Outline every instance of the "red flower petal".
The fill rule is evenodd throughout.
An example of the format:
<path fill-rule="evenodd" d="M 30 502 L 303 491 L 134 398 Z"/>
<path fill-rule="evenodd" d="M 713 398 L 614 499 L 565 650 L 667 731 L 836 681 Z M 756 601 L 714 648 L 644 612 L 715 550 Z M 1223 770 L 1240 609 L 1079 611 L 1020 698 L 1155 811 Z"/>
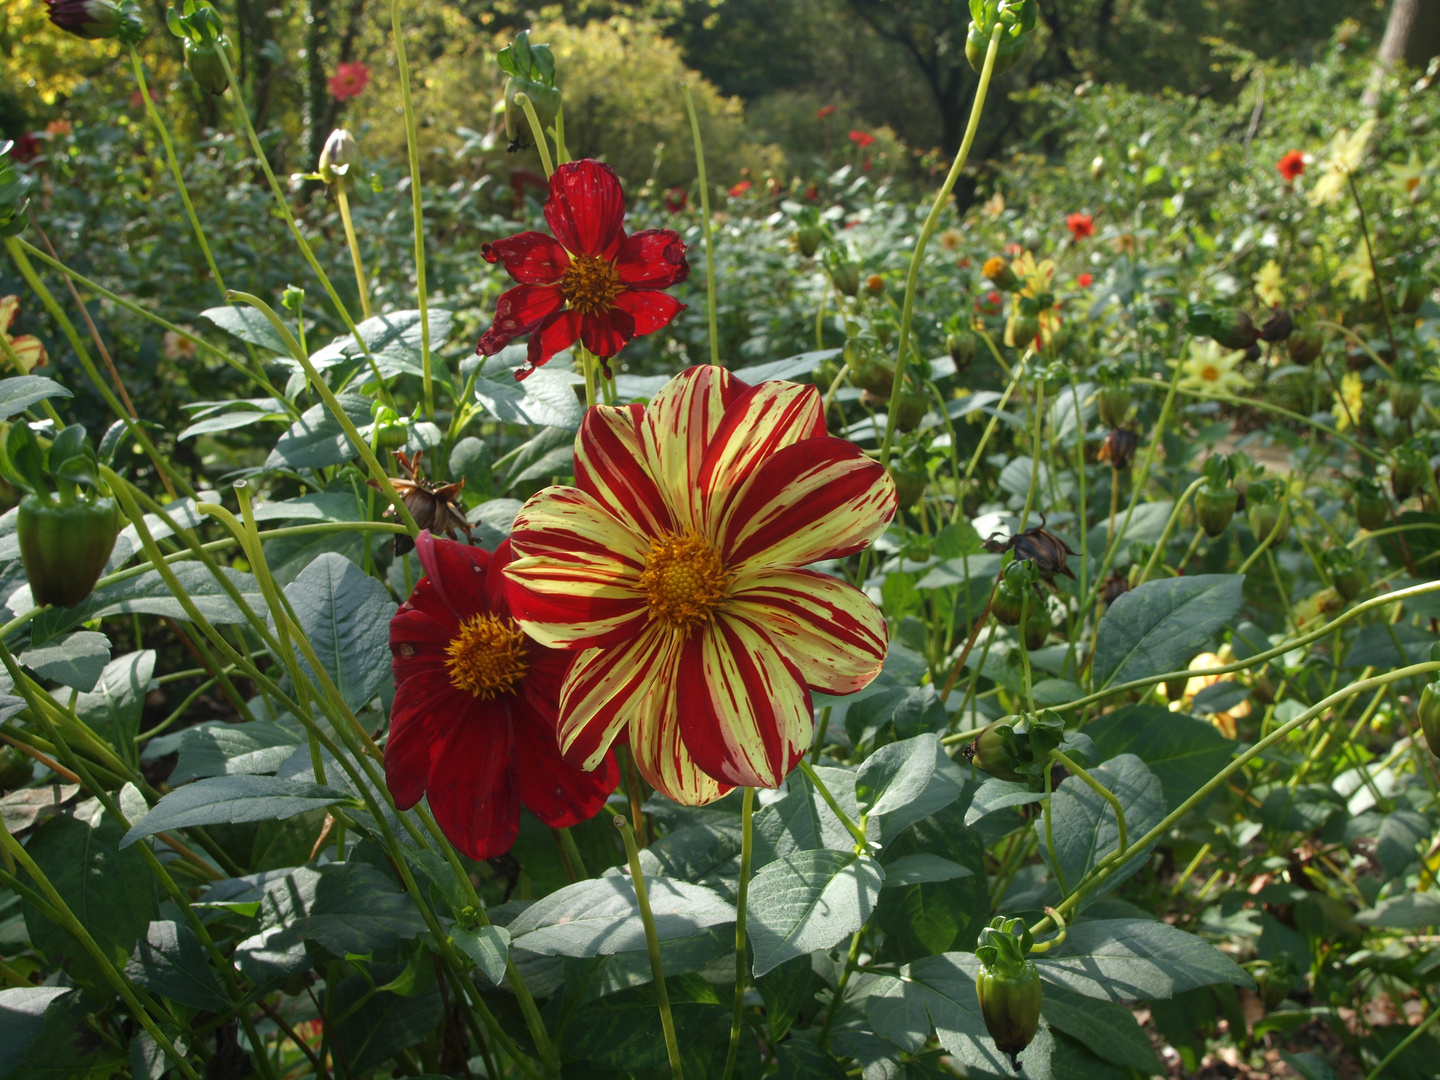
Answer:
<path fill-rule="evenodd" d="M 545 217 L 556 237 L 571 254 L 613 257 L 620 244 L 625 210 L 623 191 L 617 176 L 610 167 L 589 158 L 558 165 L 551 177 L 549 195 L 544 208 Z"/>
<path fill-rule="evenodd" d="M 416 537 L 415 553 L 426 575 L 441 598 L 462 620 L 476 613 L 488 610 L 485 597 L 486 572 L 492 558 L 491 553 L 482 548 L 434 536 L 426 529 Z"/>
<path fill-rule="evenodd" d="M 667 500 L 678 529 L 699 531 L 704 524 L 703 496 L 698 484 L 701 465 L 715 432 L 719 429 L 727 408 L 750 388 L 721 367 L 702 365 L 685 370 L 664 386 L 646 408 L 642 433 L 647 466 Z"/>
<path fill-rule="evenodd" d="M 474 700 L 458 692 L 441 668 L 398 681 L 396 697 L 392 707 L 390 729 L 385 748 L 385 768 L 386 784 L 400 809 L 407 809 L 419 801 L 425 791 L 435 753 L 442 741 L 441 722 L 463 721 L 469 710 L 467 702 Z"/>
<path fill-rule="evenodd" d="M 558 281 L 570 264 L 570 258 L 562 245 L 549 235 L 534 231 L 528 231 L 483 245 L 482 254 L 486 261 L 492 263 L 500 261 L 514 280 L 527 284 L 552 284 Z"/>
<path fill-rule="evenodd" d="M 575 476 L 577 485 L 639 535 L 654 536 L 676 531 L 672 516 L 658 485 L 648 469 L 643 455 L 641 429 L 645 406 L 634 404 L 620 407 L 596 406 L 586 411 L 575 445 Z"/>
<path fill-rule="evenodd" d="M 798 666 L 758 627 L 729 613 L 720 615 L 700 633 L 692 634 L 686 643 L 679 667 L 677 701 L 686 703 L 679 712 L 681 732 L 689 752 L 704 771 L 726 784 L 776 788 L 808 749 L 813 726 L 811 697 Z"/>
<path fill-rule="evenodd" d="M 559 752 L 553 716 L 548 720 L 523 706 L 512 706 L 516 746 L 516 762 L 520 799 L 541 821 L 552 827 L 568 827 L 589 819 L 601 810 L 608 797 L 618 787 L 619 771 L 613 754 L 606 753 L 595 771 L 583 771 L 566 763 Z"/>
<path fill-rule="evenodd" d="M 464 854 L 480 861 L 508 852 L 518 833 L 520 808 L 519 785 L 515 767 L 515 743 L 508 705 L 502 702 L 486 702 L 474 699 L 474 704 L 464 716 L 449 715 L 452 727 L 436 752 L 425 791 L 433 814 L 444 835 Z"/>
<path fill-rule="evenodd" d="M 627 725 L 632 732 L 651 723 L 659 701 L 665 699 L 673 687 L 678 656 L 675 636 L 666 628 L 653 623 L 614 648 L 587 649 L 579 654 L 569 673 L 559 703 L 558 741 L 565 760 L 579 768 L 594 768 Z"/>
<path fill-rule="evenodd" d="M 584 317 L 581 326 L 581 338 L 586 348 L 598 357 L 607 358 L 616 355 L 635 335 L 635 324 L 631 315 L 617 304 L 608 311 Z"/>
<path fill-rule="evenodd" d="M 458 618 L 438 600 L 432 589 L 425 588 L 431 602 L 445 613 L 443 621 L 429 612 L 421 610 L 407 602 L 391 620 L 389 644 L 393 654 L 392 669 L 394 681 L 397 686 L 405 679 L 434 670 L 447 662 L 446 648 L 458 629 Z M 425 578 L 416 588 L 417 594 L 425 585 Z"/>
<path fill-rule="evenodd" d="M 667 293 L 648 289 L 626 289 L 614 299 L 614 306 L 630 315 L 633 320 L 633 336 L 644 336 L 669 324 L 680 311 L 687 307 Z"/>
<path fill-rule="evenodd" d="M 534 368 L 541 366 L 557 353 L 569 347 L 579 338 L 583 317 L 579 311 L 571 309 L 559 312 L 550 316 L 539 326 L 532 330 L 527 353 L 528 369 L 516 372 L 517 381 Z"/>
<path fill-rule="evenodd" d="M 564 297 L 558 287 L 545 285 L 520 285 L 503 293 L 497 301 L 495 318 L 490 328 L 485 331 L 477 345 L 477 352 L 487 356 L 495 355 L 516 337 L 534 331 L 538 324 L 552 316 L 564 306 Z"/>
<path fill-rule="evenodd" d="M 683 738 L 677 705 L 676 680 L 672 677 L 662 689 L 663 693 L 657 698 L 654 715 L 630 725 L 628 743 L 638 770 L 642 776 L 657 792 L 683 805 L 698 806 L 714 801 L 733 790 L 732 786 L 719 781 L 700 768 Z"/>
<path fill-rule="evenodd" d="M 630 235 L 622 245 L 615 261 L 614 268 L 621 282 L 633 288 L 664 289 L 688 279 L 689 267 L 685 257 L 687 249 L 676 231 L 667 229 L 649 229 Z"/>

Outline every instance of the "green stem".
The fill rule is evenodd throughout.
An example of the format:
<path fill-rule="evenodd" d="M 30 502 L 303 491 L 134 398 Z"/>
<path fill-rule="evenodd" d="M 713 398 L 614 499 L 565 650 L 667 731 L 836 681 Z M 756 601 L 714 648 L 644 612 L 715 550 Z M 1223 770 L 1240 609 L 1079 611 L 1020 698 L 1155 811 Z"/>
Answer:
<path fill-rule="evenodd" d="M 704 150 L 698 117 L 688 84 L 682 88 L 691 127 L 694 146 L 702 214 L 702 228 L 705 249 L 707 304 L 711 365 L 720 366 L 714 248 L 710 198 Z"/>
<path fill-rule="evenodd" d="M 798 766 L 822 797 L 825 802 L 867 855 L 871 852 L 864 831 L 851 820 L 840 807 L 837 801 L 806 758 L 802 757 L 798 762 Z"/>
<path fill-rule="evenodd" d="M 753 848 L 753 826 L 752 822 L 754 789 L 745 786 L 742 801 L 742 845 L 737 898 L 736 943 L 736 980 L 732 1016 L 732 1025 L 726 1063 L 722 1080 L 731 1080 L 736 1065 L 742 1029 L 744 999 L 747 971 L 746 915 Z"/>
<path fill-rule="evenodd" d="M 1247 559 L 1243 562 L 1237 571 L 1241 576 L 1245 575 L 1256 560 L 1269 549 L 1282 528 L 1288 525 L 1288 507 L 1282 503 L 1280 512 L 1277 516 L 1276 521 L 1269 532 Z"/>
<path fill-rule="evenodd" d="M 658 1006 L 673 1080 L 683 1080 L 683 1070 L 664 975 L 658 937 L 636 845 L 634 833 L 628 820 L 618 813 L 613 820 L 622 835 L 636 896 L 644 927 Z"/>
<path fill-rule="evenodd" d="M 391 0 L 391 18 L 406 131 L 411 194 L 416 272 L 417 305 L 420 313 L 423 390 L 427 420 L 434 421 L 432 358 L 430 344 L 423 213 L 418 134 L 413 102 L 410 71 L 401 22 L 399 0 Z"/>
<path fill-rule="evenodd" d="M 367 278 L 358 241 L 352 219 L 346 187 L 346 182 L 343 178 L 338 180 L 335 186 L 336 197 L 351 258 L 363 317 L 369 319 L 372 314 Z M 428 342 L 428 327 L 422 327 L 423 341 Z"/>
<path fill-rule="evenodd" d="M 532 101 L 525 93 L 519 92 L 514 95 L 514 103 L 519 104 L 524 112 L 547 179 L 553 175 L 554 167 L 546 134 L 540 122 Z"/>
<path fill-rule="evenodd" d="M 1146 582 L 1155 568 L 1161 557 L 1186 503 L 1207 480 L 1202 476 L 1190 484 L 1175 503 L 1162 533 L 1142 572 L 1137 586 Z"/>

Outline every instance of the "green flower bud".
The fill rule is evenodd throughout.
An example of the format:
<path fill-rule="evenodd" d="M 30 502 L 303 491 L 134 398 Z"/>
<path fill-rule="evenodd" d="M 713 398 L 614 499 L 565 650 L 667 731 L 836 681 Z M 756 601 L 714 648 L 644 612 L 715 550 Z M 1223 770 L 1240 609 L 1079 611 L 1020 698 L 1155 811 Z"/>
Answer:
<path fill-rule="evenodd" d="M 923 391 L 905 387 L 891 397 L 890 406 L 896 413 L 896 425 L 901 432 L 913 432 L 929 410 L 930 400 L 929 395 Z"/>
<path fill-rule="evenodd" d="M 962 330 L 955 333 L 947 335 L 946 344 L 948 353 L 955 364 L 957 373 L 962 372 L 973 362 L 978 350 L 978 338 L 971 330 Z"/>
<path fill-rule="evenodd" d="M 902 465 L 891 465 L 888 470 L 896 487 L 898 504 L 901 509 L 907 509 L 919 502 L 923 496 L 928 480 L 927 474 L 923 471 L 907 468 Z"/>
<path fill-rule="evenodd" d="M 856 386 L 882 399 L 888 399 L 893 388 L 894 378 L 894 367 L 881 357 L 865 352 L 856 359 L 850 361 L 850 380 Z"/>
<path fill-rule="evenodd" d="M 797 249 L 807 258 L 812 257 L 816 252 L 826 237 L 826 231 L 823 226 L 813 224 L 800 227 L 795 234 L 795 241 Z"/>
<path fill-rule="evenodd" d="M 1402 312 L 1408 314 L 1414 314 L 1418 312 L 1429 290 L 1424 279 L 1409 274 L 1400 278 L 1396 286 L 1396 307 Z"/>
<path fill-rule="evenodd" d="M 1099 391 L 1097 398 L 1099 417 L 1104 426 L 1114 429 L 1122 427 L 1128 415 L 1132 401 L 1130 391 L 1123 386 L 1106 386 Z"/>
<path fill-rule="evenodd" d="M 1287 341 L 1287 353 L 1290 360 L 1297 365 L 1308 366 L 1321 354 L 1325 343 L 1324 333 L 1316 327 L 1306 325 L 1292 332 Z"/>
<path fill-rule="evenodd" d="M 117 3 L 112 0 L 48 0 L 48 16 L 52 24 L 70 33 L 89 40 L 118 39 L 127 44 L 137 44 L 145 36 L 145 28 L 136 4 L 131 0 L 123 0 Z"/>
<path fill-rule="evenodd" d="M 1369 479 L 1363 477 L 1356 480 L 1355 487 L 1354 513 L 1358 524 L 1363 528 L 1371 531 L 1384 527 L 1389 518 L 1389 504 L 1379 486 Z"/>
<path fill-rule="evenodd" d="M 1039 320 L 1035 317 L 1021 314 L 1017 314 L 1009 317 L 1007 321 L 1004 338 L 1004 344 L 1017 348 L 1030 348 L 1040 332 Z"/>
<path fill-rule="evenodd" d="M 1223 534 L 1234 516 L 1238 501 L 1238 493 L 1233 489 L 1228 487 L 1216 489 L 1207 484 L 1196 493 L 1195 503 L 1197 518 L 1207 535 L 1213 539 Z"/>
<path fill-rule="evenodd" d="M 1391 488 L 1397 500 L 1403 502 L 1414 494 L 1423 484 L 1428 464 L 1426 457 L 1414 447 L 1404 446 L 1397 451 L 1391 461 Z"/>
<path fill-rule="evenodd" d="M 0 238 L 17 235 L 25 228 L 28 199 L 24 197 L 29 181 L 12 167 L 9 157 L 9 153 L 14 144 L 8 140 L 0 141 Z"/>
<path fill-rule="evenodd" d="M 1026 650 L 1033 651 L 1043 647 L 1053 628 L 1053 622 L 1043 603 L 1037 598 L 1031 598 L 1030 613 L 1024 620 L 1023 635 Z"/>
<path fill-rule="evenodd" d="M 323 181 L 329 185 L 352 178 L 352 173 L 358 171 L 360 160 L 358 143 L 349 131 L 343 128 L 334 130 L 327 139 L 320 155 L 317 171 Z"/>
<path fill-rule="evenodd" d="M 1002 624 L 1009 626 L 1017 626 L 1020 622 L 1023 613 L 1024 595 L 1014 589 L 1006 582 L 1002 581 L 996 588 L 991 604 L 991 611 Z"/>
<path fill-rule="evenodd" d="M 1392 380 L 1388 386 L 1388 396 L 1392 411 L 1398 420 L 1407 421 L 1415 414 L 1422 401 L 1422 388 L 1420 384 L 1406 380 Z"/>
<path fill-rule="evenodd" d="M 1419 719 L 1430 753 L 1440 757 L 1440 681 L 1429 684 L 1423 689 L 1418 708 Z"/>
<path fill-rule="evenodd" d="M 1041 983 L 1035 964 L 1025 956 L 1029 943 L 1029 936 L 1021 920 L 997 917 L 990 926 L 982 929 L 975 953 L 981 962 L 976 981 L 977 995 L 986 1027 L 998 1050 L 1010 1056 L 1012 1066 L 1018 1074 L 1021 1066 L 1018 1056 L 1031 1042 L 1037 1033 L 1043 995 Z"/>
<path fill-rule="evenodd" d="M 1029 33 L 1035 28 L 1038 12 L 1037 0 L 970 0 L 971 22 L 968 29 L 965 49 L 968 62 L 977 73 L 982 72 L 993 33 L 996 27 L 1000 27 L 1000 35 L 993 67 L 993 75 L 997 76 L 1009 68 L 1023 54 Z"/>

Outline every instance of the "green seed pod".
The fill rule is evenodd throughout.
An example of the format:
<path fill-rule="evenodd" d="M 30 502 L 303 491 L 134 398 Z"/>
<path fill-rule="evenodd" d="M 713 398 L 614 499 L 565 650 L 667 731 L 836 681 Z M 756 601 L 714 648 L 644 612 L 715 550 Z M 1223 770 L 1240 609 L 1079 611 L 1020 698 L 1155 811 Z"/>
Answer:
<path fill-rule="evenodd" d="M 1418 312 L 1429 290 L 1424 279 L 1408 275 L 1400 278 L 1396 286 L 1396 307 L 1405 314 L 1414 314 Z"/>
<path fill-rule="evenodd" d="M 963 330 L 947 336 L 946 343 L 948 353 L 955 364 L 957 373 L 965 371 L 973 361 L 978 351 L 978 338 L 971 330 Z"/>
<path fill-rule="evenodd" d="M 1033 651 L 1043 647 L 1053 628 L 1053 623 L 1043 603 L 1032 597 L 1029 616 L 1024 620 L 1023 635 L 1026 650 Z"/>
<path fill-rule="evenodd" d="M 509 142 L 509 149 L 513 151 L 524 149 L 535 145 L 529 121 L 522 106 L 515 101 L 515 96 L 523 92 L 529 99 L 534 109 L 542 132 L 547 130 L 553 124 L 561 104 L 561 90 L 530 79 L 512 75 L 507 80 L 504 95 L 504 112 L 506 135 Z"/>
<path fill-rule="evenodd" d="M 1004 780 L 1020 781 L 1025 778 L 1017 769 L 1022 763 L 1018 755 L 1013 725 L 1014 717 L 1004 717 L 988 725 L 963 752 L 973 765 L 991 775 Z"/>
<path fill-rule="evenodd" d="M 1392 411 L 1398 420 L 1408 421 L 1420 406 L 1422 399 L 1422 388 L 1419 383 L 1403 380 L 1392 380 L 1388 387 L 1388 396 Z"/>
<path fill-rule="evenodd" d="M 930 400 L 929 395 L 922 391 L 904 387 L 891 398 L 890 407 L 896 411 L 896 424 L 901 432 L 913 432 L 929 410 Z"/>
<path fill-rule="evenodd" d="M 1291 333 L 1286 343 L 1287 354 L 1292 363 L 1303 366 L 1311 364 L 1322 352 L 1325 342 L 1324 332 L 1312 326 L 1305 326 Z"/>
<path fill-rule="evenodd" d="M 1029 943 L 1029 936 L 1021 920 L 997 917 L 990 926 L 982 929 L 975 953 L 981 962 L 976 981 L 977 996 L 987 1029 L 998 1050 L 1010 1056 L 1012 1066 L 1018 1074 L 1021 1065 L 1018 1056 L 1031 1042 L 1037 1033 L 1043 994 L 1041 983 L 1035 964 L 1025 956 Z"/>
<path fill-rule="evenodd" d="M 20 504 L 16 525 L 22 560 L 36 605 L 50 604 L 73 608 L 89 596 L 111 553 L 120 527 L 120 513 L 114 500 L 109 498 L 81 498 L 66 505 L 52 501 L 49 496 L 32 494 L 25 497 Z"/>
<path fill-rule="evenodd" d="M 1418 709 L 1419 719 L 1427 744 L 1432 754 L 1440 757 L 1440 681 L 1428 685 L 1423 689 Z"/>
<path fill-rule="evenodd" d="M 1129 390 L 1122 386 L 1108 386 L 1101 389 L 1097 396 L 1098 413 L 1102 424 L 1113 429 L 1121 427 L 1128 415 L 1132 399 Z"/>
<path fill-rule="evenodd" d="M 901 509 L 907 509 L 921 500 L 929 477 L 923 471 L 911 469 L 896 465 L 891 465 L 888 471 L 896 487 L 898 504 Z"/>
<path fill-rule="evenodd" d="M 883 359 L 870 354 L 862 354 L 858 359 L 850 363 L 850 381 L 856 386 L 883 400 L 888 398 L 892 392 L 894 380 L 894 367 Z"/>
<path fill-rule="evenodd" d="M 1009 346 L 1019 348 L 1028 348 L 1032 346 L 1040 331 L 1038 318 L 1021 314 L 1011 315 L 1007 321 L 1004 338 L 1004 343 Z"/>
<path fill-rule="evenodd" d="M 184 42 L 185 65 L 202 90 L 216 96 L 223 95 L 228 87 L 228 79 L 218 51 L 227 45 L 226 39 L 222 37 L 213 42 L 199 42 L 187 37 Z"/>
<path fill-rule="evenodd" d="M 1195 502 L 1197 518 L 1208 537 L 1216 538 L 1223 534 L 1234 516 L 1238 501 L 1238 494 L 1234 489 L 1227 487 L 1217 491 L 1208 485 L 1196 493 Z"/>
<path fill-rule="evenodd" d="M 991 603 L 991 611 L 1002 624 L 1013 627 L 1020 623 L 1023 611 L 1024 596 L 1010 587 L 1008 583 L 1002 581 L 997 587 Z"/>
<path fill-rule="evenodd" d="M 1403 502 L 1414 494 L 1423 483 L 1428 463 L 1420 453 L 1406 448 L 1396 454 L 1391 463 L 1391 488 L 1397 500 Z"/>
<path fill-rule="evenodd" d="M 826 232 L 823 226 L 817 225 L 807 225 L 799 228 L 794 236 L 797 249 L 807 258 L 812 257 L 818 249 L 826 236 Z"/>
<path fill-rule="evenodd" d="M 1212 316 L 1212 338 L 1224 348 L 1235 350 L 1249 349 L 1259 338 L 1259 333 L 1248 313 L 1240 309 L 1232 308 L 1216 308 Z"/>
<path fill-rule="evenodd" d="M 1279 526 L 1271 546 L 1280 544 L 1288 537 L 1289 519 L 1288 508 L 1277 502 L 1250 502 L 1247 508 L 1247 517 L 1252 532 L 1257 542 L 1263 543 Z"/>
<path fill-rule="evenodd" d="M 1371 531 L 1384 527 L 1389 518 L 1389 505 L 1378 485 L 1368 479 L 1362 478 L 1356 481 L 1355 490 L 1354 513 L 1358 524 L 1363 528 Z"/>

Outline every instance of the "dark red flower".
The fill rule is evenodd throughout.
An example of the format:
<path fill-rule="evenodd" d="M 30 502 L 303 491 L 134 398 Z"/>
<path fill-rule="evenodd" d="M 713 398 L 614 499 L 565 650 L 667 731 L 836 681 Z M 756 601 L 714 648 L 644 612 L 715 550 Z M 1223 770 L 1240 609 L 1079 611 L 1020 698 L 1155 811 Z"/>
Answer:
<path fill-rule="evenodd" d="M 683 242 L 674 230 L 649 229 L 627 236 L 624 229 L 625 199 L 616 173 L 602 163 L 585 159 L 558 165 L 551 178 L 544 213 L 555 237 L 531 230 L 484 246 L 481 254 L 490 263 L 501 262 L 518 285 L 499 296 L 494 322 L 479 340 L 476 353 L 493 356 L 516 337 L 529 334 L 527 362 L 514 376 L 519 380 L 579 339 L 596 357 L 611 358 L 632 339 L 665 327 L 686 306 L 662 291 L 687 279 L 689 271 Z"/>
<path fill-rule="evenodd" d="M 1094 235 L 1094 227 L 1092 215 L 1076 212 L 1066 216 L 1066 225 L 1075 241 L 1079 241 Z"/>
<path fill-rule="evenodd" d="M 867 148 L 876 141 L 874 136 L 866 132 L 857 130 L 852 130 L 849 134 L 849 139 L 861 149 Z"/>
<path fill-rule="evenodd" d="M 361 62 L 342 62 L 337 67 L 336 74 L 327 81 L 332 95 L 337 101 L 344 101 L 360 95 L 368 86 L 370 71 L 369 66 Z"/>
<path fill-rule="evenodd" d="M 675 186 L 668 189 L 665 193 L 664 200 L 668 210 L 672 213 L 678 213 L 684 210 L 688 205 L 688 193 L 683 187 Z"/>
<path fill-rule="evenodd" d="M 508 539 L 492 553 L 422 531 L 414 547 L 425 574 L 389 624 L 396 694 L 385 752 L 386 784 L 400 809 L 408 809 L 425 796 L 442 831 L 457 849 L 473 859 L 489 859 L 508 851 L 517 836 L 522 804 L 552 828 L 574 825 L 595 815 L 618 785 L 618 767 L 610 755 L 591 773 L 568 766 L 560 756 L 556 731 L 559 694 L 574 653 L 542 647 L 526 636 L 512 620 L 502 570 L 513 559 Z"/>
<path fill-rule="evenodd" d="M 1089 288 L 1093 283 L 1093 277 L 1089 272 L 1079 274 L 1076 280 L 1077 285 L 1081 288 Z"/>
<path fill-rule="evenodd" d="M 749 180 L 742 180 L 728 188 L 728 193 L 730 197 L 738 197 L 749 191 L 753 183 Z"/>
<path fill-rule="evenodd" d="M 46 0 L 49 22 L 61 29 L 88 40 L 100 40 L 118 37 L 124 34 L 129 38 L 137 34 L 143 36 L 143 27 L 132 5 L 128 10 L 112 0 Z"/>
<path fill-rule="evenodd" d="M 836 107 L 833 103 L 819 108 L 816 112 L 816 120 L 823 120 L 827 118 L 836 111 Z"/>
<path fill-rule="evenodd" d="M 1303 153 L 1297 150 L 1292 150 L 1281 156 L 1276 167 L 1288 185 L 1306 172 L 1306 165 Z"/>

